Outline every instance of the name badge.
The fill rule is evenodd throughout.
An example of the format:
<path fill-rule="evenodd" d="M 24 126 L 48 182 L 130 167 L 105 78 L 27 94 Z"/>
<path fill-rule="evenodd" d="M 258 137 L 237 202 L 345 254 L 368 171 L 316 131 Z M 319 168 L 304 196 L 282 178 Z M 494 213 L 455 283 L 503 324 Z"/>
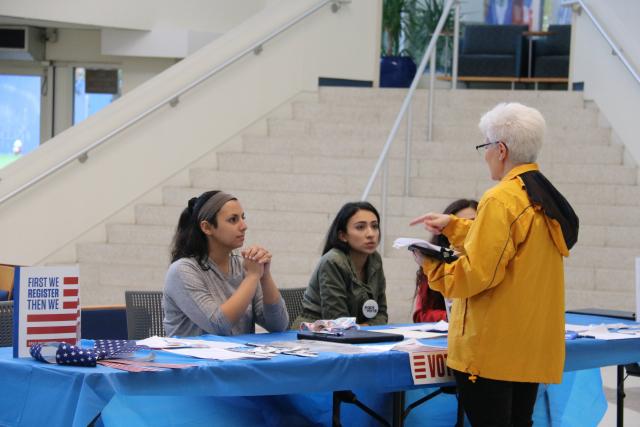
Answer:
<path fill-rule="evenodd" d="M 363 303 L 362 311 L 364 316 L 369 319 L 373 318 L 377 315 L 379 308 L 378 309 L 378 304 L 375 300 L 371 299 L 368 300 Z"/>

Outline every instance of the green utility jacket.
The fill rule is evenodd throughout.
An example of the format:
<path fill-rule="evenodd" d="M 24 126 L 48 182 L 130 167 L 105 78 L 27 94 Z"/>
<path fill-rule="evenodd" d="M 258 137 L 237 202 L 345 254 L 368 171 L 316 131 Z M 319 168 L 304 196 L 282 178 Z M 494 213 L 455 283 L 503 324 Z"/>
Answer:
<path fill-rule="evenodd" d="M 340 250 L 334 248 L 322 256 L 318 265 L 312 275 L 303 300 L 303 314 L 296 321 L 293 327 L 298 327 L 301 322 L 312 322 L 319 319 L 333 319 L 341 317 L 356 317 L 356 323 L 366 323 L 372 325 L 386 324 L 388 320 L 385 289 L 386 283 L 380 255 L 376 252 L 369 256 L 366 267 L 367 282 L 360 281 L 357 276 L 355 268 L 349 256 Z M 366 300 L 375 300 L 378 305 L 378 313 L 372 318 L 364 317 L 363 306 Z"/>

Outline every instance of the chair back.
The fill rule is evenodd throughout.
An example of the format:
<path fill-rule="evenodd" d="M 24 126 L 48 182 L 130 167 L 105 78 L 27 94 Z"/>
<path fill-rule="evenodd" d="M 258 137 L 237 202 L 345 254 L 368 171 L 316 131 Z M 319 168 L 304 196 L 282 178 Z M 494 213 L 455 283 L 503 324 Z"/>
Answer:
<path fill-rule="evenodd" d="M 162 297 L 163 295 L 162 291 L 125 291 L 125 298 L 128 340 L 135 340 L 144 339 L 155 335 L 160 336 L 164 336 Z"/>
<path fill-rule="evenodd" d="M 514 55 L 523 47 L 523 33 L 529 29 L 526 25 L 486 25 L 467 25 L 465 29 L 461 53 L 462 54 L 501 55 Z"/>
<path fill-rule="evenodd" d="M 81 338 L 86 339 L 128 339 L 128 334 L 126 316 L 126 307 L 123 305 L 117 305 L 107 306 L 102 305 L 98 306 L 85 306 L 81 307 Z"/>
<path fill-rule="evenodd" d="M 7 347 L 13 345 L 12 335 L 13 331 L 13 301 L 0 301 L 0 347 Z"/>
<path fill-rule="evenodd" d="M 8 265 L 0 265 L 0 291 L 4 291 L 3 294 L 6 292 L 6 300 L 11 300 L 14 282 L 15 267 Z"/>
<path fill-rule="evenodd" d="M 548 30 L 551 34 L 539 40 L 534 51 L 535 56 L 541 56 L 562 55 L 567 56 L 570 54 L 571 34 L 571 25 L 550 25 Z"/>
<path fill-rule="evenodd" d="M 291 327 L 296 318 L 303 312 L 303 306 L 302 304 L 304 293 L 306 289 L 305 287 L 301 287 L 297 288 L 279 289 L 285 303 L 286 308 L 289 316 L 289 323 L 288 328 L 291 329 Z"/>

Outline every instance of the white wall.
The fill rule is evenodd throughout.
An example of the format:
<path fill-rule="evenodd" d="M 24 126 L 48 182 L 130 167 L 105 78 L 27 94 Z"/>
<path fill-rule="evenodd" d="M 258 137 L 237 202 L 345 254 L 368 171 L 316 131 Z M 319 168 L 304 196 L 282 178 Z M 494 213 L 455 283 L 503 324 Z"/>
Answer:
<path fill-rule="evenodd" d="M 175 28 L 182 28 L 205 31 L 226 32 L 265 7 L 265 0 L 184 0 L 179 1 L 169 0 L 111 0 L 107 2 L 96 0 L 22 0 L 18 1 L 4 1 L 0 3 L 0 16 L 37 20 L 42 20 L 102 27 L 144 30 L 151 30 L 156 27 Z"/>
<path fill-rule="evenodd" d="M 101 37 L 101 30 L 79 29 L 59 29 L 56 42 L 47 42 L 46 47 L 45 63 L 55 77 L 55 84 L 49 85 L 49 90 L 55 93 L 54 99 L 54 113 L 45 109 L 41 114 L 50 114 L 53 125 L 53 135 L 57 135 L 72 125 L 73 110 L 73 72 L 75 67 L 115 68 L 122 70 L 122 93 L 126 94 L 144 82 L 175 64 L 177 60 L 172 58 L 150 58 L 102 55 L 100 51 Z M 51 135 L 43 129 L 43 141 L 48 140 Z M 0 60 L 0 67 L 4 64 Z"/>
<path fill-rule="evenodd" d="M 640 85 L 624 67 L 619 59 L 613 55 L 611 48 L 597 30 L 585 12 L 573 14 L 571 73 L 571 81 L 584 83 L 585 98 L 594 100 L 637 164 L 640 164 L 640 122 L 637 115 L 640 110 Z M 587 5 L 615 43 L 619 45 L 637 73 L 640 69 L 640 46 L 637 42 L 640 38 L 640 3 L 636 0 L 616 0 L 604 2 L 593 0 L 588 0 Z"/>
<path fill-rule="evenodd" d="M 46 46 L 46 59 L 56 65 L 111 67 L 123 69 L 123 93 L 127 93 L 144 82 L 176 63 L 176 59 L 170 58 L 149 58 L 105 55 L 101 54 L 101 30 L 61 29 L 58 32 L 58 39 L 55 43 L 48 42 Z"/>
<path fill-rule="evenodd" d="M 379 67 L 380 0 L 354 0 L 335 14 L 326 7 L 268 44 L 259 56 L 250 54 L 183 97 L 176 109 L 166 106 L 114 138 L 106 145 L 91 152 L 86 163 L 74 162 L 41 183 L 0 205 L 0 256 L 4 262 L 26 265 L 36 264 L 107 218 L 207 153 L 301 91 L 316 90 L 318 76 L 378 81 Z M 197 52 L 143 84 L 79 125 L 67 130 L 25 157 L 0 170 L 0 197 L 80 150 L 214 68 L 316 3 L 312 0 L 282 0 L 267 8 Z"/>

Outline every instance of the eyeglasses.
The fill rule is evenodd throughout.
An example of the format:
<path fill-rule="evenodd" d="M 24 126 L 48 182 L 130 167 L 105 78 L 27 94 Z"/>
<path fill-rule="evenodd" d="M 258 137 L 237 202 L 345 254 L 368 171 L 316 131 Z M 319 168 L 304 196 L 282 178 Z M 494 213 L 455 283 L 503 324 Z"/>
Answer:
<path fill-rule="evenodd" d="M 485 143 L 475 146 L 476 151 L 481 154 L 483 151 L 487 150 L 489 146 L 500 143 L 502 141 L 496 141 L 494 142 L 489 142 Z"/>

